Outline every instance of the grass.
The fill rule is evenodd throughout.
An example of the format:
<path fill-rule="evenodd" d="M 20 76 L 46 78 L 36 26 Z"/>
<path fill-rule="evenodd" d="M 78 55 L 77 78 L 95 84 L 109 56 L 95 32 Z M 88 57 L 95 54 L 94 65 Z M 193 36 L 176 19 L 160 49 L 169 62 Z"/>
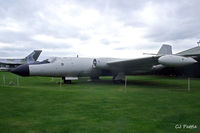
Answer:
<path fill-rule="evenodd" d="M 19 87 L 16 82 L 17 80 L 16 75 L 4 72 L 0 72 L 0 132 L 5 133 L 9 132 L 18 133 L 100 133 L 137 133 L 162 132 L 171 133 L 175 132 L 192 133 L 200 133 L 200 79 L 191 79 L 191 90 L 187 91 L 187 79 L 167 77 L 145 76 L 128 76 L 127 88 L 125 89 L 123 84 L 113 84 L 110 77 L 103 77 L 101 81 L 95 82 L 87 82 L 88 78 L 82 78 L 70 85 L 60 85 L 55 83 L 61 80 L 57 78 L 31 77 L 19 77 Z M 179 129 L 175 129 L 176 124 L 183 125 L 195 125 L 198 127 L 194 129 L 187 129 L 183 128 Z M 6 78 L 5 86 L 3 82 L 3 74 Z"/>

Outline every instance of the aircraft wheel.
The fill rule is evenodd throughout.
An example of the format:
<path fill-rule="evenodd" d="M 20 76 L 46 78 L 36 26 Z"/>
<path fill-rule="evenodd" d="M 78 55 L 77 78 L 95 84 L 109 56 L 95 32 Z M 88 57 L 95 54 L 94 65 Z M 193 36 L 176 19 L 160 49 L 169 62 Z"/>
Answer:
<path fill-rule="evenodd" d="M 71 84 L 71 80 L 64 80 L 64 84 Z"/>
<path fill-rule="evenodd" d="M 67 80 L 63 79 L 65 85 L 66 84 L 71 84 L 72 81 L 71 80 Z"/>
<path fill-rule="evenodd" d="M 98 75 L 97 77 L 90 77 L 92 81 L 98 81 L 99 79 Z"/>
<path fill-rule="evenodd" d="M 65 80 L 65 77 L 62 77 L 62 79 L 64 82 L 64 84 L 71 84 L 72 81 L 70 80 Z"/>
<path fill-rule="evenodd" d="M 112 80 L 114 84 L 121 84 L 126 82 L 123 80 Z"/>

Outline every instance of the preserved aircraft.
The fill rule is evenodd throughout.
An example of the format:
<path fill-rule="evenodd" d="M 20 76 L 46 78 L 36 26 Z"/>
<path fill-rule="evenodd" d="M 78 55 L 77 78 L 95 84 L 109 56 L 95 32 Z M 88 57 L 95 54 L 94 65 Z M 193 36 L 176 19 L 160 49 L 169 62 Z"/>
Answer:
<path fill-rule="evenodd" d="M 3 71 L 8 71 L 12 69 L 13 68 L 15 68 L 20 65 L 24 64 L 28 64 L 36 62 L 42 51 L 40 50 L 34 50 L 31 54 L 26 57 L 22 59 L 0 59 L 0 70 Z"/>
<path fill-rule="evenodd" d="M 106 58 L 90 58 L 68 57 L 62 57 L 64 58 L 56 57 L 50 58 L 41 62 L 33 64 L 25 64 L 18 67 L 12 70 L 11 72 L 22 76 L 39 76 L 62 77 L 65 83 L 71 83 L 71 81 L 83 76 L 89 76 L 93 80 L 99 79 L 99 76 L 113 76 L 113 81 L 121 81 L 125 79 L 125 75 L 151 74 L 153 74 L 157 72 L 165 74 L 166 73 L 168 74 L 177 69 L 176 71 L 183 70 L 183 72 L 188 70 L 188 66 L 190 67 L 197 64 L 196 68 L 200 68 L 198 59 L 200 54 L 200 47 L 196 47 L 176 54 L 172 54 L 172 46 L 164 44 L 160 49 L 157 54 L 153 55 L 149 57 L 134 59 L 128 59 Z"/>

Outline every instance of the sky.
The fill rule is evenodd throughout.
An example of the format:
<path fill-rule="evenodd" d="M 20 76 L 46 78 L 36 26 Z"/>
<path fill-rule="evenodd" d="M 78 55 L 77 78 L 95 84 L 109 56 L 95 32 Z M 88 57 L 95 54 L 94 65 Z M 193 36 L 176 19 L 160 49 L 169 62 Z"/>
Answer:
<path fill-rule="evenodd" d="M 170 44 L 173 48 L 173 53 L 197 46 L 197 43 L 200 39 L 200 8 L 199 10 L 200 0 L 0 0 L 0 58 L 10 57 L 24 57 L 36 49 L 44 50 L 39 58 L 40 60 L 55 56 L 60 57 L 74 57 L 78 55 L 81 57 L 104 57 L 127 58 L 135 58 L 144 57 L 143 53 L 157 53 L 162 44 Z"/>

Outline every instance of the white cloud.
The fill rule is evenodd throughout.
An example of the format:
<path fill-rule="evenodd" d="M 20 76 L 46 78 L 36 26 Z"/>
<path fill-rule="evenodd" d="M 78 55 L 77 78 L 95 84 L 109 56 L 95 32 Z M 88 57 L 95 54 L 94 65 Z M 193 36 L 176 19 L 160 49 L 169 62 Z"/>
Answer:
<path fill-rule="evenodd" d="M 8 18 L 0 22 L 0 31 L 8 31 L 17 32 L 21 32 L 22 30 L 21 25 L 16 22 L 16 21 L 11 18 Z"/>
<path fill-rule="evenodd" d="M 84 1 L 77 0 L 71 1 L 59 0 L 55 1 L 51 0 L 41 1 L 37 0 L 33 1 L 18 0 L 21 2 L 12 2 L 2 1 L 0 9 L 0 47 L 2 50 L 0 54 L 5 52 L 9 55 L 10 48 L 20 51 L 35 49 L 43 49 L 43 56 L 46 57 L 50 55 L 63 56 L 74 56 L 78 53 L 80 56 L 95 57 L 108 57 L 136 58 L 142 56 L 142 52 L 154 52 L 156 53 L 162 43 L 172 43 L 175 49 L 182 50 L 189 47 L 200 38 L 200 33 L 198 30 L 200 27 L 199 23 L 200 17 L 198 10 L 198 2 L 194 0 L 190 2 L 184 1 L 183 2 L 167 0 L 160 1 L 154 0 L 150 1 L 146 0 L 135 0 L 131 1 L 127 0 L 123 1 L 119 0 L 97 1 L 88 0 Z M 7 44 L 12 45 L 6 51 Z"/>

